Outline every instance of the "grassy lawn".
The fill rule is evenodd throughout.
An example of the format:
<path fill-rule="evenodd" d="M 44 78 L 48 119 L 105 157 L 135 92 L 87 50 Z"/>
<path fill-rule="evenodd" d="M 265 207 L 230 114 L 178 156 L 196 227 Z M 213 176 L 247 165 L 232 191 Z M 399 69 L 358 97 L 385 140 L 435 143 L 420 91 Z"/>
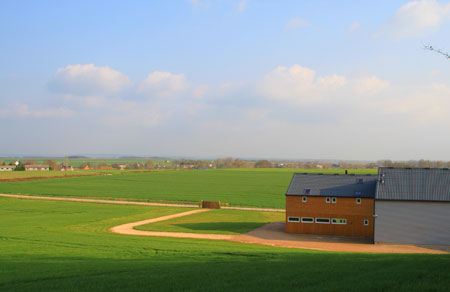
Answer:
<path fill-rule="evenodd" d="M 250 290 L 269 291 L 287 291 L 291 290 L 318 291 L 450 291 L 450 255 L 413 255 L 345 253 L 312 251 L 245 244 L 223 241 L 144 237 L 113 234 L 106 231 L 110 226 L 179 212 L 187 209 L 109 205 L 67 202 L 56 202 L 0 198 L 0 291 L 207 291 L 246 291 Z"/>
<path fill-rule="evenodd" d="M 144 173 L 136 173 L 126 172 L 120 175 L 115 172 L 109 176 L 74 177 L 61 180 L 46 180 L 4 183 L 0 183 L 0 193 L 58 196 L 70 196 L 109 199 L 125 198 L 131 200 L 154 201 L 178 201 L 197 202 L 201 200 L 206 200 L 226 202 L 233 206 L 249 206 L 275 208 L 284 208 L 285 202 L 284 195 L 294 172 L 320 172 L 316 170 L 292 169 L 219 169 L 212 170 L 159 171 Z M 377 170 L 371 169 L 362 169 L 358 170 L 350 170 L 350 173 L 375 174 Z M 343 173 L 344 169 L 320 171 L 328 173 Z"/>
<path fill-rule="evenodd" d="M 285 213 L 271 212 L 241 211 L 239 210 L 212 210 L 207 212 L 199 213 L 187 216 L 139 226 L 135 228 L 139 230 L 160 231 L 198 233 L 225 234 L 243 234 L 270 222 L 285 221 Z"/>

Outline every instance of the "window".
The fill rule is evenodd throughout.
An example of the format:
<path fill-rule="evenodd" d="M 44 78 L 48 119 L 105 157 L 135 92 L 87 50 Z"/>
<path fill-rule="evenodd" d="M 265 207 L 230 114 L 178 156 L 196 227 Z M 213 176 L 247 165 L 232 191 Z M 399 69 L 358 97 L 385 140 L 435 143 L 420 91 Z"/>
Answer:
<path fill-rule="evenodd" d="M 332 220 L 332 224 L 346 224 L 346 219 L 342 219 L 334 218 Z"/>
<path fill-rule="evenodd" d="M 366 219 L 364 221 L 364 226 L 368 226 L 369 225 L 369 221 L 370 220 Z"/>
<path fill-rule="evenodd" d="M 316 223 L 323 224 L 330 224 L 330 219 L 328 218 L 316 218 L 315 221 Z"/>
<path fill-rule="evenodd" d="M 336 203 L 337 202 L 337 198 L 335 197 L 332 198 L 332 203 Z"/>
<path fill-rule="evenodd" d="M 288 222 L 298 222 L 296 223 L 300 222 L 300 218 L 298 217 L 288 217 Z"/>
<path fill-rule="evenodd" d="M 356 198 L 356 204 L 361 204 L 361 198 Z"/>
<path fill-rule="evenodd" d="M 330 203 L 330 197 L 326 197 L 326 203 Z"/>
<path fill-rule="evenodd" d="M 359 191 L 355 192 L 355 195 L 361 195 L 361 193 L 362 192 Z"/>
<path fill-rule="evenodd" d="M 314 223 L 314 218 L 312 217 L 302 217 L 301 220 L 302 223 Z"/>
<path fill-rule="evenodd" d="M 305 195 L 309 195 L 311 191 L 310 189 L 304 189 L 304 193 Z"/>
<path fill-rule="evenodd" d="M 302 202 L 307 202 L 307 197 L 305 196 L 302 197 Z"/>

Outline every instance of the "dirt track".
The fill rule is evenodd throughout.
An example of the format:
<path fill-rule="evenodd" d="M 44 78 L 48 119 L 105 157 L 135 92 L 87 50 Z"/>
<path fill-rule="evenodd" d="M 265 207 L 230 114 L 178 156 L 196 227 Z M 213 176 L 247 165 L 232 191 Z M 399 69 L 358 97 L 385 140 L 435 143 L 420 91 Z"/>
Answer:
<path fill-rule="evenodd" d="M 431 253 L 436 254 L 447 253 L 446 251 L 409 245 L 372 244 L 360 239 L 344 237 L 290 234 L 284 232 L 284 223 L 280 222 L 267 224 L 244 235 L 199 234 L 195 233 L 164 232 L 150 231 L 142 231 L 134 229 L 137 226 L 148 224 L 207 211 L 209 209 L 200 209 L 156 218 L 130 223 L 124 224 L 110 228 L 109 232 L 130 235 L 183 238 L 221 240 L 225 240 L 253 244 L 257 244 L 289 248 L 308 249 L 330 251 L 360 252 L 381 253 Z"/>
<path fill-rule="evenodd" d="M 332 251 L 359 252 L 382 253 L 446 253 L 450 252 L 450 247 L 446 246 L 442 247 L 424 246 L 380 244 L 372 244 L 357 238 L 330 236 L 295 234 L 291 234 L 284 232 L 284 222 L 270 223 L 243 235 L 202 234 L 194 233 L 163 232 L 134 230 L 134 227 L 147 224 L 207 211 L 211 209 L 196 209 L 189 211 L 180 213 L 141 221 L 124 224 L 110 228 L 110 232 L 121 234 L 143 236 L 151 236 L 200 239 L 223 240 L 245 243 L 292 248 Z M 157 206 L 197 208 L 199 207 L 196 205 L 169 204 L 138 202 L 101 200 L 69 198 L 33 196 L 20 195 L 0 194 L 0 197 L 5 197 L 23 199 L 30 199 L 81 202 L 111 204 L 130 205 Z M 280 209 L 247 208 L 230 207 L 228 209 L 232 209 L 262 211 L 271 211 L 280 212 Z"/>
<path fill-rule="evenodd" d="M 96 199 L 71 198 L 61 197 L 34 196 L 28 195 L 1 194 L 0 193 L 0 197 L 6 197 L 24 199 L 52 200 L 61 201 L 83 202 L 94 203 L 111 204 L 130 205 L 153 206 L 175 207 L 198 208 L 198 205 L 190 204 L 183 204 L 161 203 L 140 202 L 130 201 L 104 200 Z M 257 208 L 237 207 L 221 207 L 224 209 L 242 210 L 251 211 L 279 212 L 284 212 L 283 209 Z"/>

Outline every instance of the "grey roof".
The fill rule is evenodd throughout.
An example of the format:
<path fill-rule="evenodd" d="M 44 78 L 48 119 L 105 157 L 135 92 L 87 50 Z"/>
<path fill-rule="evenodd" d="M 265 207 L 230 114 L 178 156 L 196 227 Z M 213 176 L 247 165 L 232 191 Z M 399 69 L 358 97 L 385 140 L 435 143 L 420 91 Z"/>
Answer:
<path fill-rule="evenodd" d="M 377 186 L 376 199 L 381 200 L 398 200 L 421 201 L 450 201 L 450 169 L 424 168 L 394 168 L 384 167 L 379 169 L 379 178 Z"/>
<path fill-rule="evenodd" d="M 33 165 L 26 165 L 25 168 L 49 168 L 49 165 L 43 164 L 37 164 Z"/>
<path fill-rule="evenodd" d="M 375 194 L 377 175 L 345 175 L 323 174 L 295 173 L 292 179 L 286 194 L 287 196 L 296 195 L 323 196 L 346 197 L 350 197 L 373 198 Z M 306 190 L 310 190 L 308 195 Z"/>

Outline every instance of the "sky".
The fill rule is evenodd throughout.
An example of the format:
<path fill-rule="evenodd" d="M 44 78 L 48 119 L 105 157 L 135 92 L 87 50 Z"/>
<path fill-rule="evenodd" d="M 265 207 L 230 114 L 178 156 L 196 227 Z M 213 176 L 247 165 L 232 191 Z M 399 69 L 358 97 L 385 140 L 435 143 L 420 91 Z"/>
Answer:
<path fill-rule="evenodd" d="M 0 148 L 0 155 L 41 155 L 60 156 L 80 154 L 108 154 L 141 156 L 224 157 L 284 159 L 401 160 L 417 159 L 450 160 L 450 59 L 424 48 L 425 44 L 450 52 L 450 2 L 430 0 L 412 1 L 292 1 L 260 0 L 98 1 L 0 1 L 0 133 L 3 139 Z"/>

